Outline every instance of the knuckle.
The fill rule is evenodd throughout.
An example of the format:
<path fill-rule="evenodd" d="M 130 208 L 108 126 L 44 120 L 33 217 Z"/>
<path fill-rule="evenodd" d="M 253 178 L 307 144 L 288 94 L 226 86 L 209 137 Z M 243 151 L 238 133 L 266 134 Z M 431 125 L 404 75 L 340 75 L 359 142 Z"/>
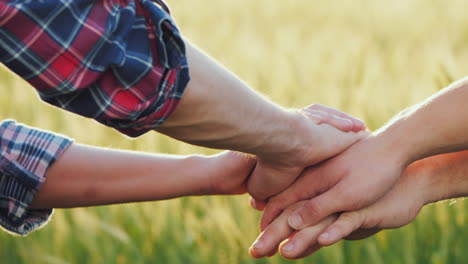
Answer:
<path fill-rule="evenodd" d="M 360 225 L 360 218 L 358 213 L 356 212 L 349 212 L 342 214 L 340 217 L 340 221 L 341 225 L 339 225 L 339 226 L 343 232 L 350 232 L 353 230 L 357 229 Z"/>
<path fill-rule="evenodd" d="M 307 108 L 314 110 L 315 109 L 319 109 L 323 106 L 319 104 L 313 104 L 308 107 Z"/>
<path fill-rule="evenodd" d="M 285 200 L 279 198 L 279 196 L 276 196 L 269 199 L 267 207 L 271 209 L 269 210 L 280 210 L 285 209 L 283 208 L 287 206 L 285 206 L 283 201 Z"/>
<path fill-rule="evenodd" d="M 283 212 L 288 215 L 291 215 L 294 211 L 295 213 L 296 209 L 291 207 L 288 207 L 284 209 Z"/>
<path fill-rule="evenodd" d="M 347 189 L 340 192 L 341 194 L 339 198 L 342 202 L 343 201 L 341 208 L 343 211 L 347 211 L 356 210 L 363 208 L 366 204 L 365 199 L 355 190 L 351 190 Z"/>
<path fill-rule="evenodd" d="M 323 216 L 322 215 L 323 211 L 320 204 L 315 201 L 316 200 L 310 200 L 312 201 L 308 201 L 304 206 L 304 210 L 303 211 L 302 216 L 304 220 L 307 219 L 312 223 L 309 224 L 314 224 L 315 222 L 320 220 Z"/>
<path fill-rule="evenodd" d="M 333 116 L 328 113 L 320 111 L 319 115 L 320 115 L 322 122 L 323 123 L 329 123 L 334 121 L 334 120 Z"/>
<path fill-rule="evenodd" d="M 265 211 L 264 215 L 267 216 L 269 217 L 267 218 L 273 218 L 279 215 L 285 208 L 282 206 L 278 204 L 270 203 L 268 203 L 265 209 Z"/>
<path fill-rule="evenodd" d="M 343 130 L 348 131 L 352 129 L 353 128 L 353 124 L 349 120 L 337 117 L 336 118 L 337 120 L 340 124 Z"/>
<path fill-rule="evenodd" d="M 274 203 L 280 207 L 284 208 L 296 202 L 297 201 L 301 200 L 300 193 L 293 191 L 289 191 L 291 192 L 285 192 L 284 195 L 279 196 L 275 197 L 272 199 Z"/>
<path fill-rule="evenodd" d="M 256 188 L 248 187 L 248 191 L 251 196 L 256 200 L 254 201 L 262 202 L 266 200 L 268 196 L 266 193 L 261 190 L 259 190 Z"/>

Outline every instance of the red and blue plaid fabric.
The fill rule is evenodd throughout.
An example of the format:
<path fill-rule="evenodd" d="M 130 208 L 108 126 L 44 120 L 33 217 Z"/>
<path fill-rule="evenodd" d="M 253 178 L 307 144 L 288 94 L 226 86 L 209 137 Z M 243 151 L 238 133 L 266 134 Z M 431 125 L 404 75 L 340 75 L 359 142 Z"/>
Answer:
<path fill-rule="evenodd" d="M 138 136 L 162 124 L 174 110 L 182 96 L 189 79 L 189 75 L 184 43 L 167 8 L 161 0 L 46 0 L 42 1 L 20 0 L 0 0 L 0 61 L 31 84 L 36 89 L 43 100 L 54 105 L 86 117 L 92 118 L 103 124 L 114 128 L 132 137 Z"/>
<path fill-rule="evenodd" d="M 9 231 L 17 234 L 24 235 L 40 227 L 46 223 L 52 212 L 51 208 L 47 210 L 31 209 L 29 207 L 33 200 L 34 196 L 45 181 L 45 172 L 72 142 L 65 137 L 48 132 L 35 129 L 8 120 L 0 123 L 0 226 Z"/>

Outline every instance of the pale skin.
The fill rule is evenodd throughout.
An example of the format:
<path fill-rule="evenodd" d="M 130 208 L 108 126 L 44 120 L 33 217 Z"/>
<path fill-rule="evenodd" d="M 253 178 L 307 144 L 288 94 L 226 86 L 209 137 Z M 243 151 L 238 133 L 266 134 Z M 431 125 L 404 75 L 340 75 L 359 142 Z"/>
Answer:
<path fill-rule="evenodd" d="M 47 179 L 33 201 L 31 208 L 65 208 L 103 205 L 136 202 L 164 200 L 184 196 L 213 195 L 227 195 L 242 194 L 247 191 L 246 183 L 247 177 L 255 164 L 255 157 L 235 152 L 228 151 L 212 156 L 191 155 L 185 156 L 153 154 L 109 149 L 77 144 L 72 144 L 54 164 L 47 170 Z"/>
<path fill-rule="evenodd" d="M 301 207 L 305 201 L 300 201 L 284 210 L 264 231 L 257 240 L 263 242 L 263 247 L 252 247 L 250 251 L 251 255 L 258 258 L 273 255 L 279 250 L 282 256 L 289 259 L 296 259 L 305 257 L 313 253 L 322 247 L 331 245 L 342 239 L 348 239 L 353 240 L 366 238 L 384 229 L 398 228 L 409 224 L 426 204 L 451 198 L 464 197 L 468 195 L 468 151 L 463 151 L 433 156 L 420 160 L 407 167 L 393 188 L 374 204 L 362 209 L 337 215 L 329 216 L 316 225 L 303 228 L 294 234 L 295 230 L 288 225 L 288 218 L 295 209 Z M 323 236 L 324 229 L 329 233 L 328 237 Z"/>
<path fill-rule="evenodd" d="M 271 199 L 262 218 L 262 229 L 269 225 L 282 210 L 298 201 L 307 200 L 288 217 L 289 225 L 295 229 L 300 229 L 317 224 L 328 216 L 341 212 L 352 211 L 367 207 L 385 195 L 399 179 L 406 167 L 415 161 L 434 155 L 468 149 L 468 125 L 465 121 L 468 117 L 468 107 L 464 99 L 468 98 L 468 81 L 464 79 L 441 91 L 425 101 L 403 112 L 381 129 L 355 144 L 339 155 L 320 165 L 310 169 L 289 188 Z M 333 243 L 336 224 L 332 224 L 322 234 L 322 242 L 326 243 L 327 239 Z"/>

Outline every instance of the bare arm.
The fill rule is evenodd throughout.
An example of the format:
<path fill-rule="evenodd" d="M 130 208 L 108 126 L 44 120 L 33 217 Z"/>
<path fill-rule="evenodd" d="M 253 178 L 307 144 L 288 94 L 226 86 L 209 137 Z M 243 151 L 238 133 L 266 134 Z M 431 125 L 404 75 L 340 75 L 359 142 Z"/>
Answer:
<path fill-rule="evenodd" d="M 453 84 L 419 104 L 412 107 L 405 111 L 378 132 L 379 136 L 384 141 L 394 144 L 394 149 L 399 149 L 397 152 L 403 162 L 409 164 L 417 160 L 430 156 L 443 153 L 454 152 L 468 149 L 468 122 L 468 104 L 465 102 L 468 97 L 468 77 Z"/>
<path fill-rule="evenodd" d="M 246 189 L 245 181 L 255 162 L 253 158 L 233 152 L 226 152 L 213 156 L 182 156 L 149 154 L 138 152 L 121 151 L 74 144 L 47 170 L 47 179 L 43 187 L 37 194 L 32 204 L 32 208 L 62 208 L 88 206 L 144 201 L 153 201 L 191 195 L 226 194 L 234 194 L 245 193 Z"/>
<path fill-rule="evenodd" d="M 190 67 L 191 79 L 179 106 L 167 121 L 156 130 L 177 139 L 194 144 L 212 148 L 235 150 L 257 155 L 259 159 L 258 165 L 254 172 L 249 183 L 249 189 L 251 194 L 260 201 L 265 199 L 287 187 L 300 173 L 307 166 L 312 165 L 340 152 L 363 136 L 352 133 L 345 133 L 327 125 L 317 125 L 321 123 L 327 123 L 346 131 L 358 131 L 366 128 L 362 122 L 336 110 L 321 106 L 313 106 L 303 110 L 290 110 L 280 107 L 257 93 L 233 74 L 190 43 L 186 41 L 188 62 Z"/>

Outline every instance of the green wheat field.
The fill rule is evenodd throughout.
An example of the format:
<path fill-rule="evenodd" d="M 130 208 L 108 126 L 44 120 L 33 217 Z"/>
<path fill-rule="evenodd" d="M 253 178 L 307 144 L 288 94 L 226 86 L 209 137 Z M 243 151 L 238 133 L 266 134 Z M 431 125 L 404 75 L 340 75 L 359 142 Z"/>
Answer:
<path fill-rule="evenodd" d="M 265 0 L 179 0 L 169 2 L 172 12 L 185 36 L 212 55 L 256 89 L 281 105 L 289 107 L 302 107 L 312 103 L 319 103 L 338 108 L 365 120 L 371 129 L 376 129 L 402 109 L 420 101 L 453 81 L 468 75 L 468 0 L 330 0 L 326 1 L 306 0 L 285 1 Z M 266 259 L 256 260 L 249 257 L 247 249 L 258 233 L 259 213 L 248 207 L 248 195 L 233 197 L 198 197 L 177 199 L 168 201 L 56 211 L 50 223 L 44 228 L 25 237 L 19 237 L 0 232 L 0 263 L 49 263 L 53 264 L 80 263 L 146 263 L 183 264 L 290 263 L 278 256 Z M 382 232 L 372 238 L 357 242 L 342 242 L 296 263 L 465 263 L 468 258 L 468 204 L 461 200 L 428 205 L 413 223 L 402 229 Z M 133 141 L 91 120 L 85 119 L 49 106 L 41 102 L 32 88 L 6 70 L 1 69 L 0 119 L 12 118 L 24 123 L 68 135 L 78 142 L 100 146 L 133 150 L 179 154 L 203 153 L 211 154 L 217 151 L 186 145 L 153 132 Z"/>

